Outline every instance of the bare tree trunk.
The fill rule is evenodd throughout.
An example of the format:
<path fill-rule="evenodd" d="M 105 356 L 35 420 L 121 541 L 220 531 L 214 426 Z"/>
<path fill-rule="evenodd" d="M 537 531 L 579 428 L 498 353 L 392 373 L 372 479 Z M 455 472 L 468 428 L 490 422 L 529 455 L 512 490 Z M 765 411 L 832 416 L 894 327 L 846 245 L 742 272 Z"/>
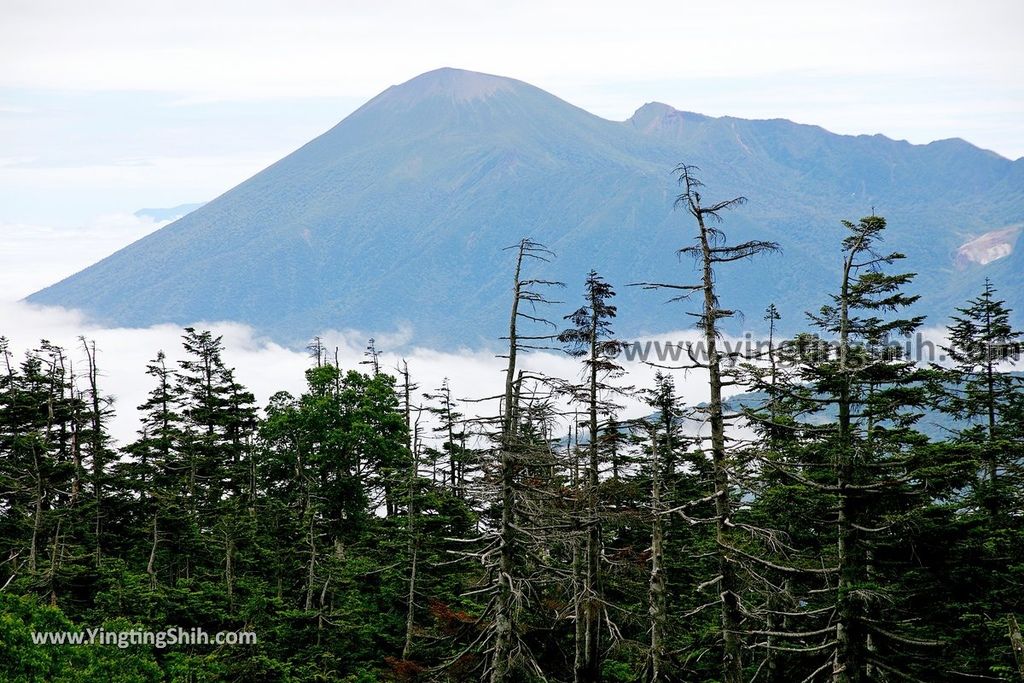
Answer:
<path fill-rule="evenodd" d="M 587 471 L 586 491 L 588 532 L 586 550 L 585 612 L 586 620 L 584 659 L 581 680 L 597 683 L 600 679 L 600 573 L 601 535 L 598 505 L 599 463 L 598 436 L 598 342 L 597 336 L 598 314 L 596 310 L 596 303 L 592 300 L 591 306 L 589 401 L 589 438 L 588 449 L 589 461 Z"/>
<path fill-rule="evenodd" d="M 994 446 L 996 435 L 996 408 L 994 359 L 990 349 L 986 348 L 986 392 L 989 446 L 987 450 L 987 462 L 989 485 L 989 511 L 991 516 L 995 517 L 998 513 L 999 499 L 996 494 L 998 470 L 998 458 Z M 986 306 L 986 319 L 985 334 L 987 338 L 991 338 L 992 334 L 991 310 Z M 986 279 L 986 294 L 991 293 L 990 283 Z"/>
<path fill-rule="evenodd" d="M 849 594 L 852 583 L 850 570 L 851 532 L 847 507 L 847 496 L 842 496 L 838 516 L 839 531 L 837 545 L 840 572 L 837 589 L 839 595 L 836 630 L 837 644 L 833 672 L 833 683 L 851 683 L 856 680 L 856 664 L 854 656 L 854 644 L 850 631 L 853 615 Z M 839 485 L 844 486 L 844 479 L 840 476 Z"/>
<path fill-rule="evenodd" d="M 43 502 L 44 494 L 40 459 L 35 444 L 32 445 L 35 488 L 35 492 L 33 522 L 33 528 L 31 538 L 29 561 L 29 566 L 30 572 L 34 573 L 37 568 L 37 561 L 39 538 L 42 526 L 43 506 Z"/>
<path fill-rule="evenodd" d="M 310 555 L 307 570 L 307 587 L 304 607 L 307 612 L 311 610 L 313 605 L 313 597 L 315 577 L 316 549 L 314 533 L 314 516 L 311 510 L 307 513 L 310 515 L 308 534 L 308 542 Z"/>
<path fill-rule="evenodd" d="M 91 448 L 95 513 L 95 560 L 97 567 L 101 559 L 101 548 L 103 509 L 103 485 L 105 462 L 104 455 L 103 430 L 101 403 L 98 386 L 98 372 L 95 342 L 89 343 L 82 336 L 81 341 L 86 354 L 88 379 L 92 411 L 91 420 Z"/>
<path fill-rule="evenodd" d="M 582 674 L 585 668 L 586 629 L 584 599 L 585 581 L 583 567 L 583 550 L 579 535 L 574 531 L 571 543 L 572 555 L 572 588 L 574 627 L 574 651 L 573 674 L 575 683 L 583 683 Z M 578 413 L 573 413 L 573 428 L 570 433 L 569 452 L 571 459 L 571 486 L 576 493 L 573 505 L 574 520 L 579 520 L 581 512 L 580 503 L 582 491 L 580 467 Z"/>
<path fill-rule="evenodd" d="M 850 496 L 847 489 L 852 475 L 851 392 L 848 372 L 849 362 L 849 292 L 850 276 L 853 267 L 854 249 L 845 259 L 840 299 L 840 323 L 839 358 L 841 381 L 838 411 L 840 444 L 837 467 L 837 484 L 839 503 L 837 516 L 838 594 L 836 633 L 837 644 L 833 672 L 833 683 L 859 683 L 859 661 L 857 636 L 855 632 L 855 608 L 851 591 L 857 580 L 854 558 L 854 531 Z"/>
<path fill-rule="evenodd" d="M 409 583 L 407 599 L 406 632 L 402 655 L 402 659 L 408 659 L 411 652 L 413 637 L 415 614 L 415 598 L 417 574 L 417 549 L 410 533 L 410 547 L 411 561 Z"/>
<path fill-rule="evenodd" d="M 710 239 L 702 211 L 697 210 L 695 214 L 700 231 L 700 246 L 702 254 L 702 287 L 704 298 L 702 321 L 708 360 L 710 399 L 709 403 L 715 500 L 716 538 L 719 548 L 719 561 L 721 612 L 721 627 L 723 642 L 723 678 L 726 683 L 743 683 L 743 649 L 740 633 L 742 617 L 739 604 L 739 587 L 728 543 L 731 508 L 731 497 L 722 396 L 721 360 L 717 348 L 717 320 L 719 313 L 712 269 L 713 257 Z"/>
<path fill-rule="evenodd" d="M 408 364 L 404 363 L 403 367 L 404 389 L 404 396 L 405 402 L 404 409 L 407 425 L 407 446 L 409 450 L 411 459 L 408 480 L 407 522 L 408 548 L 410 563 L 410 570 L 408 586 L 405 640 L 401 659 L 407 660 L 411 654 L 415 616 L 415 605 L 418 551 L 415 527 L 415 491 L 418 475 L 418 444 L 414 443 L 413 432 L 413 426 L 411 420 L 411 388 Z"/>
<path fill-rule="evenodd" d="M 729 246 L 723 232 L 709 225 L 707 220 L 720 220 L 722 211 L 741 205 L 747 200 L 742 196 L 706 206 L 701 205 L 703 184 L 694 174 L 696 167 L 681 163 L 676 169 L 678 179 L 685 189 L 676 199 L 676 205 L 685 207 L 697 222 L 698 232 L 693 245 L 681 248 L 678 253 L 692 256 L 701 267 L 701 282 L 693 284 L 639 283 L 647 289 L 673 289 L 676 293 L 673 300 L 684 300 L 694 295 L 702 295 L 701 311 L 697 315 L 702 332 L 706 363 L 691 355 L 692 364 L 686 367 L 707 369 L 709 377 L 708 421 L 710 425 L 710 445 L 713 474 L 714 516 L 719 574 L 715 582 L 719 588 L 720 628 L 723 642 L 722 659 L 722 678 L 725 683 L 743 683 L 743 640 L 741 632 L 743 617 L 740 601 L 741 581 L 738 572 L 741 560 L 732 543 L 730 461 L 725 433 L 726 423 L 722 400 L 723 385 L 722 357 L 717 348 L 719 320 L 733 317 L 737 312 L 719 306 L 715 283 L 715 264 L 733 263 L 778 250 L 776 243 L 757 239 Z"/>
<path fill-rule="evenodd" d="M 514 413 L 516 366 L 518 346 L 517 327 L 521 289 L 521 274 L 526 245 L 525 241 L 520 243 L 515 269 L 513 297 L 510 317 L 508 338 L 509 346 L 506 373 L 500 444 L 499 478 L 502 506 L 499 534 L 498 588 L 496 598 L 495 630 L 490 683 L 505 683 L 510 680 L 511 662 L 515 624 L 515 588 L 513 584 L 515 539 L 513 511 L 515 503 L 515 460 L 513 455 L 515 418 Z"/>
<path fill-rule="evenodd" d="M 151 549 L 148 560 L 146 572 L 150 579 L 150 584 L 151 588 L 155 588 L 157 583 L 156 572 L 156 553 L 159 540 L 158 529 L 158 513 L 154 512 L 153 518 L 152 533 Z"/>
<path fill-rule="evenodd" d="M 233 564 L 234 544 L 234 540 L 231 536 L 229 531 L 225 530 L 225 580 L 229 611 L 233 611 L 234 568 Z"/>
<path fill-rule="evenodd" d="M 766 623 L 767 629 L 770 633 L 766 638 L 767 647 L 764 664 L 765 670 L 765 679 L 770 683 L 777 683 L 782 680 L 782 672 L 779 663 L 779 653 L 777 649 L 777 637 L 773 634 L 778 631 L 784 630 L 785 618 L 775 613 L 780 610 L 781 604 L 780 596 L 774 592 L 767 600 L 768 612 Z M 788 585 L 788 581 L 783 584 L 784 589 Z"/>
<path fill-rule="evenodd" d="M 56 605 L 57 598 L 55 587 L 55 579 L 59 569 L 61 556 L 60 552 L 62 520 L 58 518 L 54 534 L 51 549 L 50 564 L 47 573 L 47 578 L 48 586 L 51 596 L 51 604 Z"/>
<path fill-rule="evenodd" d="M 1018 670 L 1018 674 L 1021 681 L 1024 681 L 1024 636 L 1022 636 L 1021 630 L 1015 616 L 1011 614 L 1008 618 L 1010 640 Z"/>
<path fill-rule="evenodd" d="M 664 664 L 666 656 L 664 638 L 666 619 L 666 580 L 664 572 L 664 536 L 661 495 L 661 464 L 659 456 L 656 430 L 652 430 L 652 481 L 651 488 L 652 510 L 651 545 L 651 571 L 649 581 L 649 612 L 651 619 L 650 664 L 650 683 L 658 683 L 665 679 Z"/>
<path fill-rule="evenodd" d="M 513 463 L 512 454 L 503 450 L 501 457 L 502 512 L 501 516 L 499 569 L 495 624 L 495 639 L 491 677 L 491 683 L 504 683 L 510 680 L 510 662 L 513 645 L 515 622 L 515 588 L 513 584 L 515 540 L 513 526 L 514 491 L 513 486 Z"/>

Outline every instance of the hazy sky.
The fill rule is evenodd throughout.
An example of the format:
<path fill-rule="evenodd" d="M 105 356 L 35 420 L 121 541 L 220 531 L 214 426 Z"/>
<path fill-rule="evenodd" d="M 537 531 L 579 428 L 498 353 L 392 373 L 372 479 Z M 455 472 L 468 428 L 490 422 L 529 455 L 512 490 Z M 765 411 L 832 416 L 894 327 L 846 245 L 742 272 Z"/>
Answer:
<path fill-rule="evenodd" d="M 436 67 L 453 66 L 510 76 L 531 82 L 603 117 L 624 120 L 642 103 L 658 99 L 684 110 L 749 117 L 783 117 L 845 133 L 880 133 L 917 143 L 957 136 L 1011 158 L 1024 155 L 1024 4 L 1018 0 L 892 2 L 857 1 L 649 2 L 630 7 L 621 2 L 396 2 L 205 0 L 148 1 L 0 0 L 0 225 L 77 227 L 95 224 L 98 215 L 210 199 L 326 129 L 382 89 Z"/>

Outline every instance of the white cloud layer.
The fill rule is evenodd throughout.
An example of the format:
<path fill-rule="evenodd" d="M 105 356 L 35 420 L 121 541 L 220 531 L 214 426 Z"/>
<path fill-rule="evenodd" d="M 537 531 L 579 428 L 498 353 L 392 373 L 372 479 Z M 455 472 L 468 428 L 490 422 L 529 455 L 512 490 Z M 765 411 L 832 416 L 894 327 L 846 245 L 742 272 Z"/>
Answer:
<path fill-rule="evenodd" d="M 44 339 L 66 348 L 78 369 L 85 365 L 79 336 L 96 341 L 103 393 L 115 396 L 117 413 L 111 431 L 122 444 L 133 439 L 138 424 L 135 407 L 142 403 L 151 387 L 150 378 L 144 374 L 146 363 L 163 349 L 172 363 L 181 359 L 181 328 L 174 325 L 160 325 L 147 328 L 105 328 L 92 323 L 80 313 L 54 307 L 39 307 L 20 302 L 0 302 L 0 335 L 8 337 L 17 359 Z M 394 375 L 402 360 L 407 360 L 414 380 L 421 393 L 434 390 L 448 377 L 455 396 L 476 399 L 502 393 L 504 361 L 491 349 L 436 350 L 407 345 L 408 333 L 402 330 L 392 338 L 377 336 L 382 369 Z M 261 407 L 275 392 L 285 390 L 297 395 L 304 389 L 304 372 L 311 362 L 305 350 L 286 348 L 259 336 L 250 326 L 229 322 L 199 322 L 194 325 L 223 336 L 226 362 L 237 369 L 236 378 L 254 392 Z M 340 362 L 344 369 L 367 369 L 358 364 L 365 359 L 366 335 L 356 332 L 325 331 L 321 336 L 326 349 L 337 349 Z M 581 362 L 557 353 L 543 352 L 521 355 L 521 367 L 530 371 L 571 380 L 580 376 Z M 677 389 L 690 404 L 705 400 L 700 373 L 678 374 Z M 623 381 L 642 387 L 650 386 L 654 370 L 635 361 L 627 364 L 631 374 Z M 625 401 L 624 418 L 638 417 L 651 412 L 639 400 Z M 466 414 L 491 415 L 496 411 L 496 404 L 464 405 Z M 658 335 L 665 341 L 697 338 L 695 331 Z M 405 345 L 402 354 L 388 351 L 394 345 Z"/>
<path fill-rule="evenodd" d="M 81 370 L 85 365 L 80 336 L 97 343 L 102 393 L 116 397 L 116 416 L 111 426 L 114 437 L 123 444 L 133 440 L 138 426 L 137 409 L 153 386 L 144 372 L 147 362 L 163 349 L 172 365 L 184 357 L 180 345 L 182 329 L 175 325 L 159 325 L 146 328 L 107 328 L 94 324 L 79 312 L 53 307 L 39 307 L 20 302 L 0 301 L 0 336 L 7 336 L 17 359 L 44 339 L 66 348 L 76 368 Z M 414 382 L 420 386 L 416 398 L 422 404 L 422 393 L 435 390 L 448 378 L 456 399 L 479 399 L 502 394 L 505 362 L 494 349 L 428 349 L 410 343 L 412 330 L 400 330 L 392 335 L 376 335 L 382 370 L 396 376 L 401 363 L 407 360 Z M 196 322 L 194 326 L 223 336 L 226 362 L 237 370 L 236 378 L 253 392 L 261 408 L 279 390 L 297 395 L 304 390 L 304 372 L 312 363 L 306 350 L 284 347 L 266 339 L 247 325 L 231 322 Z M 538 352 L 520 355 L 520 368 L 532 373 L 579 382 L 585 381 L 580 361 L 556 352 Z M 359 331 L 325 331 L 320 337 L 333 358 L 335 348 L 342 368 L 368 370 L 364 365 L 367 335 Z M 707 401 L 707 375 L 702 371 L 667 370 L 676 380 L 677 393 L 686 405 L 693 406 Z M 923 362 L 942 361 L 940 346 L 947 342 L 944 328 L 925 328 L 906 350 L 912 357 Z M 617 384 L 643 389 L 652 387 L 655 368 L 621 354 L 618 359 L 628 373 Z M 700 335 L 695 329 L 651 335 L 644 340 L 667 345 L 699 342 Z M 653 412 L 639 397 L 621 398 L 620 419 L 638 418 Z M 462 411 L 469 416 L 493 416 L 498 410 L 496 401 L 462 404 Z M 720 350 L 750 350 L 746 338 L 726 337 Z M 687 431 L 705 433 L 706 425 L 690 424 Z M 684 353 L 679 361 L 663 360 L 663 365 L 679 365 L 687 361 Z M 563 427 L 567 434 L 571 418 L 565 417 Z M 741 393 L 744 387 L 732 387 L 730 394 Z M 562 409 L 572 412 L 569 404 L 562 399 Z"/>
<path fill-rule="evenodd" d="M 79 337 L 96 341 L 103 380 L 103 392 L 117 397 L 117 412 L 112 431 L 121 442 L 131 441 L 137 428 L 136 406 L 140 405 L 151 387 L 144 372 L 147 362 L 163 349 L 172 363 L 181 359 L 181 328 L 171 324 L 140 328 L 112 328 L 100 326 L 78 311 L 28 304 L 18 299 L 85 267 L 165 224 L 128 214 L 113 214 L 98 217 L 85 226 L 70 228 L 16 224 L 0 224 L 4 249 L 0 251 L 0 335 L 8 337 L 18 358 L 44 339 L 68 349 L 79 368 L 85 364 Z M 421 392 L 436 389 L 447 376 L 457 396 L 477 399 L 502 393 L 504 362 L 493 349 L 436 350 L 416 346 L 413 329 L 401 329 L 389 334 L 373 333 L 382 352 L 382 367 L 393 373 L 403 359 L 407 360 Z M 236 367 L 238 379 L 252 390 L 262 406 L 272 394 L 283 389 L 298 395 L 304 388 L 304 371 L 309 365 L 308 353 L 271 342 L 247 325 L 228 321 L 196 322 L 192 325 L 223 335 L 228 364 Z M 325 330 L 320 336 L 328 350 L 337 348 L 341 365 L 346 368 L 359 368 L 370 332 Z M 555 352 L 522 354 L 522 367 L 550 376 L 571 379 L 580 374 L 580 362 Z M 685 377 L 680 373 L 677 383 L 681 394 L 693 403 L 704 400 L 698 372 Z M 649 386 L 655 370 L 634 361 L 624 382 L 642 387 Z M 626 401 L 625 417 L 637 417 L 650 412 L 639 400 Z M 653 336 L 660 341 L 696 340 L 696 331 Z M 482 403 L 480 415 L 491 414 L 497 407 Z"/>

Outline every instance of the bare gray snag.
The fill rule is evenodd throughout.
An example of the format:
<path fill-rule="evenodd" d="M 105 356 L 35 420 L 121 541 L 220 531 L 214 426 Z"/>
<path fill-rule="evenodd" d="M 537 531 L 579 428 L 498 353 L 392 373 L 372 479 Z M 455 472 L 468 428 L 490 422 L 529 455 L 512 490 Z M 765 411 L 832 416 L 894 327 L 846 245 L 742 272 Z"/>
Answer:
<path fill-rule="evenodd" d="M 411 383 L 408 363 L 404 359 L 400 373 L 403 379 L 402 386 L 403 408 L 407 429 L 406 445 L 410 455 L 410 465 L 407 483 L 407 544 L 409 567 L 405 637 L 401 659 L 408 660 L 411 654 L 415 621 L 415 605 L 418 562 L 418 540 L 415 525 L 416 504 L 415 494 L 419 469 L 418 446 L 418 417 L 415 425 L 412 420 L 411 392 L 417 387 Z"/>
<path fill-rule="evenodd" d="M 538 312 L 537 308 L 551 303 L 542 290 L 562 283 L 523 277 L 527 260 L 548 261 L 554 253 L 535 241 L 525 238 L 511 248 L 516 254 L 507 342 L 504 390 L 500 397 L 501 407 L 497 417 L 480 419 L 495 442 L 493 474 L 472 483 L 482 488 L 477 492 L 500 512 L 496 526 L 484 529 L 479 538 L 451 540 L 472 545 L 483 543 L 482 549 L 454 552 L 462 557 L 481 563 L 487 573 L 481 587 L 466 594 L 490 596 L 486 607 L 478 620 L 482 627 L 479 637 L 444 666 L 449 666 L 469 652 L 483 653 L 481 680 L 499 683 L 523 680 L 524 671 L 544 681 L 545 674 L 521 636 L 521 615 L 533 595 L 545 584 L 555 585 L 570 578 L 570 573 L 554 570 L 549 564 L 551 535 L 563 530 L 546 519 L 552 497 L 543 482 L 553 469 L 553 456 L 545 446 L 544 430 L 551 417 L 551 403 L 536 386 L 543 386 L 546 379 L 518 368 L 518 355 L 553 339 L 555 335 L 521 335 L 518 324 L 523 321 L 555 327 Z"/>
<path fill-rule="evenodd" d="M 1010 631 L 1010 636 L 1011 644 L 1019 675 L 1021 681 L 1024 681 L 1024 638 L 1016 618 L 1014 615 L 1009 615 L 1008 620 Z"/>
<path fill-rule="evenodd" d="M 651 622 L 650 659 L 650 683 L 657 683 L 665 679 L 665 663 L 667 656 L 664 638 L 667 615 L 666 579 L 664 568 L 664 525 L 663 518 L 664 508 L 661 497 L 661 474 L 662 464 L 659 457 L 660 450 L 656 427 L 651 427 L 651 434 L 651 556 L 651 570 L 649 580 L 649 610 Z M 665 438 L 669 438 L 668 429 Z"/>
<path fill-rule="evenodd" d="M 103 512 L 103 486 L 105 474 L 105 451 L 103 418 L 110 410 L 105 406 L 99 392 L 98 379 L 97 353 L 95 341 L 88 341 L 83 337 L 79 337 L 86 356 L 87 364 L 87 376 L 89 399 L 91 409 L 90 418 L 90 434 L 89 445 L 91 453 L 93 488 L 95 512 L 94 517 L 95 549 L 94 548 L 96 566 L 99 566 L 101 559 L 101 547 Z"/>
<path fill-rule="evenodd" d="M 727 683 L 741 683 L 743 679 L 743 641 L 741 634 L 743 616 L 740 600 L 741 588 L 737 568 L 742 560 L 734 550 L 731 513 L 734 503 L 730 475 L 732 464 L 726 441 L 726 419 L 723 408 L 722 393 L 725 382 L 722 365 L 723 355 L 718 349 L 719 321 L 732 317 L 737 313 L 721 306 L 716 288 L 715 271 L 718 265 L 741 261 L 762 254 L 780 250 L 775 242 L 753 240 L 734 245 L 727 244 L 725 234 L 714 225 L 721 222 L 721 212 L 740 206 L 747 201 L 744 197 L 737 197 L 705 206 L 702 195 L 703 183 L 696 177 L 697 167 L 681 163 L 675 170 L 682 189 L 675 202 L 676 207 L 682 207 L 696 220 L 695 244 L 678 250 L 680 254 L 693 257 L 701 272 L 700 282 L 693 284 L 638 283 L 646 289 L 667 289 L 679 292 L 671 301 L 684 301 L 700 294 L 702 306 L 696 315 L 699 329 L 703 332 L 706 355 L 706 360 L 692 359 L 694 367 L 704 368 L 709 373 L 707 418 L 710 426 L 710 451 L 714 475 L 715 520 L 719 576 L 717 583 L 720 608 L 720 626 L 723 643 L 723 680 Z"/>

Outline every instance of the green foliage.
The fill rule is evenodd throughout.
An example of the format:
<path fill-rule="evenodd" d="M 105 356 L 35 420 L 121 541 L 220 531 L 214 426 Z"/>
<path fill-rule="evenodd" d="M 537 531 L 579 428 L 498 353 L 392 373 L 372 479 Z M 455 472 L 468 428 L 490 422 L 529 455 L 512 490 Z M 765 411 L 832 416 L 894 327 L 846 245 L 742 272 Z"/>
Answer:
<path fill-rule="evenodd" d="M 84 633 L 83 628 L 74 625 L 58 608 L 40 605 L 33 596 L 16 596 L 0 593 L 0 680 L 12 683 L 32 683 L 45 681 L 49 683 L 100 683 L 105 681 L 115 683 L 146 683 L 164 680 L 163 674 L 149 646 L 133 645 L 123 648 L 113 645 L 39 645 L 34 643 L 32 634 L 67 632 Z M 136 630 L 141 626 L 122 617 L 102 622 L 102 628 L 108 632 Z"/>

